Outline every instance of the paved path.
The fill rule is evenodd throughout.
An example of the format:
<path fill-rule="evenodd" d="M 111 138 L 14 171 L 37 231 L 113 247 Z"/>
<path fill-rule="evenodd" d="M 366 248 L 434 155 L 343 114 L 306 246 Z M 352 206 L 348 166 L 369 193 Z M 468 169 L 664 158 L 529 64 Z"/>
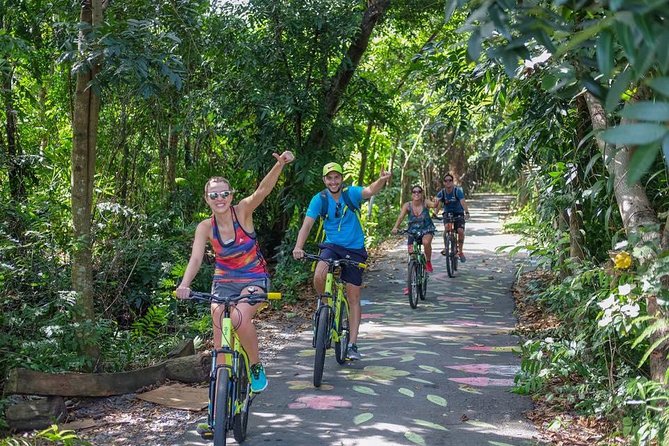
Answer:
<path fill-rule="evenodd" d="M 367 285 L 363 292 L 363 321 L 358 342 L 364 359 L 344 366 L 337 365 L 331 349 L 326 360 L 323 384 L 319 390 L 312 386 L 313 352 L 310 333 L 304 333 L 299 342 L 282 350 L 268 367 L 270 387 L 254 401 L 246 445 L 412 445 L 507 446 L 534 445 L 536 432 L 522 414 L 532 407 L 530 399 L 510 392 L 519 363 L 517 352 L 518 338 L 510 334 L 514 327 L 513 300 L 510 291 L 517 265 L 506 256 L 494 253 L 494 247 L 514 244 L 518 238 L 501 234 L 499 218 L 510 198 L 486 195 L 469 199 L 473 219 L 467 223 L 466 264 L 461 264 L 455 278 L 448 279 L 444 258 L 438 253 L 443 246 L 441 226 L 435 238 L 433 260 L 435 270 L 430 279 L 427 298 L 413 311 L 402 293 L 406 275 L 406 248 L 403 241 L 385 257 L 375 260 L 366 276 Z M 207 445 L 192 431 L 178 441 L 180 445 Z"/>

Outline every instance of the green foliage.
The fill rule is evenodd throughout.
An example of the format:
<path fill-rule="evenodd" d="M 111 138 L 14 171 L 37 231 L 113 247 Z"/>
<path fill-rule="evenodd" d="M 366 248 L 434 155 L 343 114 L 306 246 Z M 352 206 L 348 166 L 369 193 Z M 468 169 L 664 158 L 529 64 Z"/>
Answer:
<path fill-rule="evenodd" d="M 36 439 L 42 439 L 60 444 L 64 446 L 87 446 L 91 443 L 79 439 L 75 432 L 70 430 L 60 430 L 57 425 L 53 425 L 46 429 L 36 434 Z"/>
<path fill-rule="evenodd" d="M 648 380 L 648 357 L 656 346 L 650 344 L 650 333 L 668 327 L 664 317 L 650 318 L 645 303 L 649 295 L 664 296 L 666 292 L 660 283 L 669 273 L 669 267 L 664 255 L 644 265 L 637 262 L 644 249 L 634 250 L 636 268 L 632 269 L 622 262 L 611 265 L 581 265 L 573 274 L 562 281 L 544 285 L 539 291 L 532 289 L 532 296 L 545 311 L 559 318 L 560 324 L 546 332 L 539 332 L 522 346 L 521 370 L 516 377 L 516 392 L 527 394 L 540 394 L 575 408 L 584 414 L 604 416 L 616 422 L 624 436 L 634 438 L 639 445 L 664 444 L 669 426 L 665 406 L 669 395 L 663 384 Z"/>
<path fill-rule="evenodd" d="M 622 434 L 626 437 L 634 438 L 635 444 L 643 445 L 658 444 L 663 445 L 669 437 L 669 414 L 666 409 L 669 402 L 669 392 L 662 384 L 643 377 L 635 377 L 621 384 L 616 392 L 613 403 L 625 408 L 625 416 L 623 420 Z"/>

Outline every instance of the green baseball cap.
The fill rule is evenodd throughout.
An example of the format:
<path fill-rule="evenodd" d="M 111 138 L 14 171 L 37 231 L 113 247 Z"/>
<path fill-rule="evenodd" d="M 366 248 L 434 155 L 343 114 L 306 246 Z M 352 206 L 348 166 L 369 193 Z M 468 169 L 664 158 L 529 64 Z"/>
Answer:
<path fill-rule="evenodd" d="M 321 175 L 325 176 L 329 173 L 333 171 L 337 172 L 343 175 L 343 169 L 340 164 L 333 162 L 332 162 L 325 164 L 323 167 L 323 174 Z"/>

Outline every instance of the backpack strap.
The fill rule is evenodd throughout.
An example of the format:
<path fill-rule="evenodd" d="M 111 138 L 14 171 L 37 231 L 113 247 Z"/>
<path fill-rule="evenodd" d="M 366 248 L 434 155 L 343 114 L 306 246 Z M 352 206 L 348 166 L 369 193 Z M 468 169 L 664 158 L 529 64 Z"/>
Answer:
<path fill-rule="evenodd" d="M 320 214 L 319 214 L 322 220 L 326 219 L 328 215 L 327 213 L 328 209 L 327 189 L 323 189 L 319 194 L 321 199 L 321 207 Z"/>
<path fill-rule="evenodd" d="M 360 218 L 359 214 L 360 210 L 359 207 L 353 204 L 348 191 L 348 187 L 344 187 L 342 190 L 342 197 L 346 206 L 354 212 L 355 212 L 358 217 L 359 220 Z"/>

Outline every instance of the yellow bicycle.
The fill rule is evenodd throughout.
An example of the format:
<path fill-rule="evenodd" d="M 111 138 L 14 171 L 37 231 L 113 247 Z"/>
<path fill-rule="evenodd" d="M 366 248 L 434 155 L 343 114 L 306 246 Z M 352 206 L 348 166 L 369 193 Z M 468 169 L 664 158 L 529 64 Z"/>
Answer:
<path fill-rule="evenodd" d="M 221 349 L 212 349 L 212 363 L 210 375 L 209 393 L 208 424 L 213 433 L 214 446 L 225 446 L 228 431 L 233 430 L 235 440 L 240 443 L 246 439 L 246 435 L 251 404 L 255 396 L 250 387 L 250 367 L 248 356 L 241 343 L 231 318 L 231 308 L 241 301 L 254 305 L 281 298 L 281 293 L 265 293 L 258 290 L 247 295 L 239 295 L 223 297 L 208 293 L 196 292 L 190 292 L 190 299 L 211 304 L 219 304 L 225 307 L 219 323 L 222 332 Z M 221 364 L 217 364 L 218 355 L 224 355 Z"/>
<path fill-rule="evenodd" d="M 334 340 L 335 358 L 339 364 L 344 364 L 347 359 L 347 349 L 350 337 L 349 320 L 349 306 L 345 291 L 345 285 L 334 272 L 341 266 L 348 265 L 360 268 L 366 268 L 366 264 L 348 259 L 329 259 L 311 254 L 305 254 L 303 259 L 327 262 L 328 270 L 326 277 L 324 294 L 317 296 L 317 307 L 313 317 L 313 336 L 312 345 L 315 349 L 315 354 L 313 378 L 314 387 L 321 387 L 326 350 L 331 347 Z"/>

